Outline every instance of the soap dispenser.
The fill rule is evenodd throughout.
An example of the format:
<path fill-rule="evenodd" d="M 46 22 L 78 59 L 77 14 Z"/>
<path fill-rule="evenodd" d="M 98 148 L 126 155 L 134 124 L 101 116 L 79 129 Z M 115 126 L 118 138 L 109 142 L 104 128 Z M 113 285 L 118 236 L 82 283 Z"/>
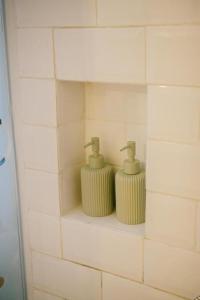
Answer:
<path fill-rule="evenodd" d="M 84 213 L 90 216 L 96 217 L 100 217 L 105 216 L 111 214 L 114 208 L 114 176 L 113 172 L 112 167 L 104 162 L 104 157 L 99 152 L 99 137 L 92 137 L 91 142 L 85 145 L 84 147 L 92 146 L 92 155 L 89 156 L 89 163 L 81 168 L 81 183 L 82 201 L 82 205 Z"/>
<path fill-rule="evenodd" d="M 116 192 L 116 214 L 119 221 L 126 224 L 139 224 L 145 222 L 145 172 L 141 170 L 140 161 L 135 159 L 136 147 L 136 143 L 133 141 L 128 141 L 127 145 L 119 151 L 127 150 L 128 154 L 128 159 L 125 159 L 123 169 L 119 170 L 116 174 L 115 186 Z"/>

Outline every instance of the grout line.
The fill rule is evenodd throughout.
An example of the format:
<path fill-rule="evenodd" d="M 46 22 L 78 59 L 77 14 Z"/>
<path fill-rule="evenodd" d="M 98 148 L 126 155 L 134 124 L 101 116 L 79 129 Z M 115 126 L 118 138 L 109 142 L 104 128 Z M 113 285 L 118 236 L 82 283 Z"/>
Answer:
<path fill-rule="evenodd" d="M 61 79 L 57 77 L 56 78 L 52 77 L 45 77 L 27 76 L 23 76 L 19 75 L 18 77 L 19 79 L 46 80 L 55 80 L 65 82 L 85 83 L 98 84 L 102 84 L 111 85 L 115 84 L 116 85 L 123 85 L 128 86 L 126 85 L 133 86 L 141 86 L 145 87 L 152 86 L 156 86 L 161 87 L 159 86 L 169 87 L 188 88 L 200 88 L 200 83 L 198 84 L 184 84 L 161 82 L 150 82 L 152 81 L 146 82 L 148 81 L 142 82 L 128 82 L 108 81 L 93 81 L 83 80 L 83 81 L 71 79 L 72 80 L 66 79 Z"/>
<path fill-rule="evenodd" d="M 147 137 L 147 142 L 151 142 L 166 143 L 170 144 L 183 145 L 188 146 L 199 147 L 200 143 L 200 141 L 196 140 L 198 141 L 191 142 L 185 141 L 169 140 L 167 139 L 158 138 Z"/>
<path fill-rule="evenodd" d="M 103 300 L 103 273 L 101 270 L 100 274 L 101 278 L 101 296 L 100 294 L 101 300 Z"/>
<path fill-rule="evenodd" d="M 195 221 L 194 236 L 194 247 L 197 252 L 199 252 L 198 245 L 198 239 L 199 227 L 198 212 L 198 204 L 200 203 L 197 199 L 195 202 Z"/>
<path fill-rule="evenodd" d="M 73 163 L 69 165 L 64 165 L 64 167 L 63 168 L 59 170 L 59 169 L 56 171 L 50 171 L 42 169 L 36 167 L 32 167 L 24 166 L 24 170 L 26 171 L 27 170 L 38 171 L 49 174 L 56 175 L 60 175 L 64 169 L 68 169 L 70 168 L 77 167 L 83 164 L 85 162 L 76 162 L 78 163 Z"/>
<path fill-rule="evenodd" d="M 95 1 L 96 9 L 96 26 L 98 27 L 99 26 L 98 15 L 98 0 Z"/>
<path fill-rule="evenodd" d="M 123 24 L 111 25 L 81 25 L 70 25 L 56 26 L 52 25 L 46 26 L 19 26 L 15 27 L 19 30 L 22 29 L 47 29 L 99 29 L 103 28 L 108 29 L 113 29 L 124 28 L 124 29 L 128 28 L 132 28 L 151 27 L 155 28 L 160 27 L 183 27 L 181 26 L 195 27 L 200 26 L 200 22 L 187 23 L 181 22 L 183 23 L 170 23 L 168 24 L 164 23 L 160 23 L 156 24 L 156 23 L 149 24 L 145 23 L 128 25 Z"/>
<path fill-rule="evenodd" d="M 152 285 L 145 283 L 144 282 L 144 286 L 151 288 L 160 292 L 162 292 L 168 295 L 173 295 L 177 297 L 181 300 L 189 300 L 189 298 L 186 298 L 182 296 L 177 294 L 170 291 L 165 290 L 161 288 L 156 287 Z"/>
<path fill-rule="evenodd" d="M 59 218 L 60 232 L 60 240 L 61 254 L 60 252 L 61 256 L 61 259 L 64 259 L 64 255 L 63 248 L 64 248 L 63 237 L 62 222 L 62 217 Z"/>
<path fill-rule="evenodd" d="M 162 82 L 158 83 L 160 82 L 154 83 L 156 82 L 147 82 L 146 85 L 148 86 L 169 87 L 187 88 L 200 88 L 200 83 L 195 85 L 196 84 L 186 84 L 188 85 L 184 84 L 168 83 L 164 82 L 164 83 Z"/>
<path fill-rule="evenodd" d="M 60 300 L 68 300 L 66 298 L 62 298 L 64 297 L 57 294 L 55 294 L 55 293 L 45 289 L 46 288 L 38 287 L 33 284 L 32 289 L 37 291 L 40 292 L 45 293 L 51 296 L 54 296 L 60 298 Z"/>
<path fill-rule="evenodd" d="M 144 58 L 145 72 L 145 82 L 147 82 L 147 60 L 148 62 L 147 57 L 147 30 L 148 29 L 144 28 L 144 53 L 145 51 Z M 146 94 L 148 94 L 147 92 L 149 91 L 146 91 Z"/>
<path fill-rule="evenodd" d="M 157 239 L 160 237 L 154 237 L 156 238 L 149 236 L 148 238 L 145 234 L 144 239 L 145 240 L 154 242 L 159 243 L 166 246 L 170 248 L 173 248 L 184 251 L 196 254 L 198 254 L 198 252 L 195 248 L 193 244 L 193 247 L 185 247 L 181 245 L 176 245 L 167 241 Z"/>
<path fill-rule="evenodd" d="M 196 201 L 200 203 L 200 200 L 198 199 L 188 197 L 184 196 L 181 196 L 177 194 L 163 192 L 149 189 L 146 189 L 146 192 L 158 194 L 168 196 L 173 196 L 177 198 L 183 199 Z"/>
<path fill-rule="evenodd" d="M 29 80 L 27 79 L 38 80 L 48 80 L 51 81 L 56 79 L 53 77 L 42 77 L 36 76 L 38 77 L 34 76 L 28 76 L 18 75 L 18 79 L 20 80 L 21 78 L 22 80 L 25 79 Z"/>
<path fill-rule="evenodd" d="M 53 66 L 54 72 L 53 70 L 54 75 L 54 79 L 56 79 L 56 68 L 55 53 L 55 48 L 54 33 L 54 29 L 52 29 L 51 32 L 52 44 L 53 58 Z"/>

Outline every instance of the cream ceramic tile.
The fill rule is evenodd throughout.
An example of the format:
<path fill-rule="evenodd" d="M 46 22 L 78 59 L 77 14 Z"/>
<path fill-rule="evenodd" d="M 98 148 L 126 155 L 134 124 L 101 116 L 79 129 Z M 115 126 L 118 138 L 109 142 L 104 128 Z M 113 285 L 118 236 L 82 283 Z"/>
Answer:
<path fill-rule="evenodd" d="M 150 86 L 148 89 L 148 137 L 153 138 L 174 141 L 196 142 L 199 140 L 200 132 L 200 113 L 200 89 L 198 88 L 181 87 L 159 86 Z"/>
<path fill-rule="evenodd" d="M 85 107 L 84 98 L 84 91 L 85 91 L 83 83 L 75 82 L 74 82 L 57 81 L 57 98 L 58 112 L 59 124 L 62 125 L 66 125 L 71 121 L 80 121 L 84 116 L 84 105 Z"/>
<path fill-rule="evenodd" d="M 56 72 L 58 79 L 66 80 L 93 81 L 114 82 L 141 83 L 145 83 L 145 55 L 144 32 L 143 28 L 128 28 L 119 29 L 100 28 L 96 29 L 61 29 L 55 30 L 55 48 Z"/>
<path fill-rule="evenodd" d="M 56 103 L 56 99 L 55 80 L 27 79 L 20 79 L 20 88 L 21 104 L 23 119 L 24 122 L 30 124 L 49 126 L 57 126 L 57 121 L 56 110 L 57 112 Z"/>
<path fill-rule="evenodd" d="M 200 46 L 200 26 L 172 26 L 168 27 L 164 27 L 150 27 L 147 31 L 147 80 L 149 83 L 168 84 L 191 85 L 200 85 L 200 62 L 199 58 Z"/>
<path fill-rule="evenodd" d="M 29 168 L 38 169 L 51 172 L 58 172 L 58 164 L 57 141 L 57 133 L 56 129 L 52 128 L 42 127 L 39 126 L 35 127 L 26 125 L 28 126 L 24 126 L 23 134 L 24 134 L 23 138 L 24 148 L 24 160 L 25 166 Z"/>
<path fill-rule="evenodd" d="M 82 212 L 77 210 L 63 218 L 62 219 L 63 245 L 63 252 L 64 258 L 74 261 L 123 276 L 138 281 L 142 281 L 143 273 L 143 225 L 135 226 L 130 226 L 130 230 L 123 230 L 124 226 L 115 219 L 115 226 L 110 226 L 112 219 L 117 217 L 111 216 L 102 218 L 98 221 L 99 218 L 92 218 L 85 216 Z"/>
<path fill-rule="evenodd" d="M 169 294 L 139 283 L 118 277 L 110 274 L 103 273 L 103 299 L 106 300 L 112 300 L 110 299 L 120 300 L 124 299 L 129 300 L 134 300 L 138 299 L 143 300 L 179 300 L 183 299 L 173 295 Z"/>
<path fill-rule="evenodd" d="M 157 242 L 146 240 L 145 243 L 144 277 L 145 284 L 164 290 L 189 299 L 193 299 L 200 294 L 199 277 L 200 279 L 200 255 L 197 253 L 188 251 L 178 248 L 170 247 L 164 244 Z"/>
<path fill-rule="evenodd" d="M 99 25 L 106 25 L 110 26 L 115 25 L 121 26 L 119 25 L 137 25 L 146 24 L 145 7 L 146 0 L 117 0 L 119 1 L 111 0 L 99 0 L 97 1 L 98 5 L 97 7 L 98 9 L 98 16 L 97 20 Z"/>
<path fill-rule="evenodd" d="M 126 141 L 130 141 L 131 140 L 136 141 L 136 158 L 140 160 L 144 163 L 146 160 L 146 126 L 142 125 L 137 125 L 133 123 L 126 123 L 125 127 L 126 133 Z"/>
<path fill-rule="evenodd" d="M 147 190 L 154 191 L 172 194 L 183 197 L 196 199 L 200 199 L 200 189 L 199 182 L 200 172 L 199 174 L 200 166 L 200 149 L 198 145 L 196 146 L 163 142 L 155 142 L 151 141 L 153 142 L 148 142 L 147 151 Z"/>
<path fill-rule="evenodd" d="M 144 86 L 133 86 L 131 89 L 130 93 L 127 93 L 127 98 L 126 96 L 122 99 L 124 99 L 125 113 L 125 121 L 128 122 L 136 123 L 141 124 L 145 124 L 147 120 L 147 103 L 146 98 L 147 94 L 146 87 Z"/>
<path fill-rule="evenodd" d="M 20 76 L 27 77 L 52 78 L 54 76 L 53 57 L 52 33 L 50 29 L 18 29 L 18 44 L 19 66 L 19 72 Z"/>
<path fill-rule="evenodd" d="M 83 146 L 84 142 L 84 126 L 83 128 L 84 122 L 82 121 L 83 122 L 77 121 L 79 122 L 70 122 L 64 126 L 63 126 L 58 129 L 59 147 L 59 167 L 61 171 L 64 167 L 70 166 L 74 164 L 78 164 L 84 161 L 84 150 Z"/>
<path fill-rule="evenodd" d="M 142 123 L 146 123 L 146 90 L 144 86 L 136 86 L 116 84 L 109 84 L 88 83 L 86 86 L 86 118 L 90 119 L 103 120 L 120 121 L 124 120 L 128 122 Z"/>
<path fill-rule="evenodd" d="M 47 214 L 47 215 L 58 216 L 60 215 L 59 198 L 59 175 L 51 173 L 44 172 L 37 170 L 25 169 L 25 185 L 24 187 L 26 202 L 27 200 L 29 209 L 35 211 Z"/>
<path fill-rule="evenodd" d="M 33 293 L 33 300 L 64 300 L 64 298 L 61 298 L 50 294 L 42 291 L 36 290 L 34 290 Z"/>
<path fill-rule="evenodd" d="M 115 25 L 119 26 L 122 25 L 130 25 L 153 24 L 173 24 L 194 23 L 200 21 L 200 5 L 198 0 L 135 0 L 98 0 L 98 25 L 106 25 L 110 26 Z"/>
<path fill-rule="evenodd" d="M 28 0 L 30 1 L 22 0 L 15 0 L 16 6 L 17 16 L 17 20 L 18 26 L 27 27 L 36 27 L 75 26 L 85 26 L 96 25 L 96 9 L 95 0 L 75 0 L 77 1 L 69 0 L 42 0 L 44 1 L 36 0 Z"/>
<path fill-rule="evenodd" d="M 29 218 L 28 216 L 29 226 L 29 236 L 30 244 L 31 248 L 37 251 L 48 254 L 53 256 L 60 257 L 61 255 L 61 241 L 60 226 L 60 222 L 58 217 L 54 217 L 39 213 L 33 212 L 29 212 Z"/>
<path fill-rule="evenodd" d="M 80 204 L 81 196 L 81 190 L 80 175 L 80 171 L 81 165 L 76 165 L 78 166 L 67 167 L 69 168 L 64 168 L 61 175 L 60 174 L 61 186 L 61 191 L 60 189 L 61 197 L 61 204 L 60 202 L 62 215 L 63 215 L 67 214 L 70 210 L 76 207 Z"/>
<path fill-rule="evenodd" d="M 122 122 L 118 122 L 98 121 L 89 120 L 85 122 L 85 143 L 89 141 L 90 140 L 92 136 L 96 136 L 100 137 L 100 141 L 101 153 L 105 156 L 105 160 L 109 163 L 120 165 L 124 156 L 120 151 L 120 149 L 125 143 L 126 142 L 125 137 L 125 130 L 124 125 Z M 86 152 L 87 157 L 91 152 L 89 148 Z"/>
<path fill-rule="evenodd" d="M 40 289 L 48 290 L 49 292 L 57 295 L 61 297 L 69 299 L 90 300 L 101 300 L 101 277 L 100 272 L 95 270 L 66 261 L 33 252 L 33 278 L 34 286 Z"/>
<path fill-rule="evenodd" d="M 167 244 L 172 245 L 179 247 L 184 248 L 194 249 L 195 245 L 195 236 L 196 214 L 196 201 L 162 194 L 153 193 L 147 192 L 146 209 L 146 234 L 147 238 L 167 243 Z"/>
<path fill-rule="evenodd" d="M 86 118 L 88 119 L 101 120 L 122 121 L 124 117 L 123 98 L 124 94 L 123 93 L 124 89 L 122 85 L 110 84 L 87 83 L 86 83 L 86 90 L 85 94 L 86 104 Z"/>
<path fill-rule="evenodd" d="M 192 23 L 196 23 L 200 21 L 200 4 L 198 0 L 166 0 L 162 1 L 158 0 L 145 0 L 146 7 L 147 23 L 148 24 L 179 24 Z"/>

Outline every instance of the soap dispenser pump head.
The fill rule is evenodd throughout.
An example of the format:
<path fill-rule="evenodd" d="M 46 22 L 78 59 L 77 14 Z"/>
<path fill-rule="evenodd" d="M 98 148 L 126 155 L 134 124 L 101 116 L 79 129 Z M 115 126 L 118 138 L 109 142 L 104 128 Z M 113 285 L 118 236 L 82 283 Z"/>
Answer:
<path fill-rule="evenodd" d="M 97 137 L 92 137 L 91 140 L 91 142 L 87 143 L 88 144 L 84 145 L 84 148 L 86 148 L 90 146 L 92 146 L 92 150 L 94 157 L 97 157 L 99 154 L 99 138 Z"/>
<path fill-rule="evenodd" d="M 90 168 L 95 169 L 103 168 L 104 166 L 104 157 L 99 153 L 100 149 L 100 145 L 99 138 L 97 137 L 92 137 L 90 142 L 85 145 L 84 144 L 84 148 L 86 148 L 90 146 L 92 146 L 92 155 L 89 156 L 89 164 Z"/>
<path fill-rule="evenodd" d="M 122 151 L 123 151 L 127 149 L 128 159 L 124 160 L 124 172 L 131 175 L 138 174 L 140 171 L 140 161 L 135 159 L 136 151 L 136 142 L 134 141 L 128 141 L 126 146 L 119 150 Z"/>

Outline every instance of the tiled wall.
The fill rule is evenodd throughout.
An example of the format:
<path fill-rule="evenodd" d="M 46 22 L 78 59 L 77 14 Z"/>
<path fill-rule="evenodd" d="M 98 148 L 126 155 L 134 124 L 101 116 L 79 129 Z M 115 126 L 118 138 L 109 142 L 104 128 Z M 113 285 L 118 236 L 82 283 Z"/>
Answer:
<path fill-rule="evenodd" d="M 200 144 L 200 5 L 199 0 L 58 0 L 8 0 L 7 15 L 13 10 L 16 15 L 16 23 L 18 46 L 18 59 L 14 62 L 18 67 L 16 83 L 21 93 L 12 85 L 14 102 L 14 106 L 20 116 L 21 126 L 16 132 L 23 141 L 24 152 L 20 157 L 23 175 L 20 181 L 23 200 L 27 207 L 23 222 L 29 229 L 24 241 L 29 241 L 32 269 L 29 284 L 30 294 L 29 299 L 38 300 L 68 299 L 77 300 L 147 299 L 162 300 L 192 299 L 200 293 L 200 190 L 199 186 Z M 64 217 L 60 216 L 78 205 L 80 200 L 79 169 L 85 158 L 82 146 L 93 135 L 100 135 L 106 160 L 115 165 L 120 165 L 123 158 L 118 150 L 129 139 L 136 139 L 138 146 L 138 156 L 147 166 L 147 207 L 145 233 L 143 225 L 130 227 L 118 223 L 114 216 L 90 221 L 78 209 Z M 147 140 L 147 154 L 144 148 Z M 10 28 L 7 35 L 13 34 Z M 21 144 L 17 138 L 17 147 Z"/>

